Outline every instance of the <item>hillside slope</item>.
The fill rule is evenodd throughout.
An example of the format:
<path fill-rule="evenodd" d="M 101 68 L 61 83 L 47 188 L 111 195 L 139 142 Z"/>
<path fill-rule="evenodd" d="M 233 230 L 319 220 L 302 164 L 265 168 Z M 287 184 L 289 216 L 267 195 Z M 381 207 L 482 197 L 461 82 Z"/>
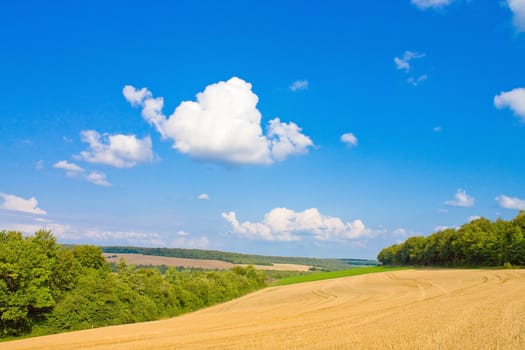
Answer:
<path fill-rule="evenodd" d="M 394 348 L 413 349 L 431 348 L 454 349 L 517 349 L 525 343 L 525 276 L 525 270 L 404 270 L 264 289 L 236 300 L 169 320 L 104 328 L 2 343 L 2 349 L 148 349 L 156 348 L 173 349 L 388 349 Z"/>

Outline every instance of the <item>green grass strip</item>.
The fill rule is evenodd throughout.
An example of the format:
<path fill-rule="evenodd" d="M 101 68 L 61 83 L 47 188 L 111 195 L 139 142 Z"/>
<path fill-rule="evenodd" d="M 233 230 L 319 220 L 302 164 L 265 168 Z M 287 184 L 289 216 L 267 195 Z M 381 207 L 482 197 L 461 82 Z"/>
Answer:
<path fill-rule="evenodd" d="M 289 277 L 278 280 L 271 284 L 270 286 L 280 286 L 292 284 L 323 280 L 330 279 L 353 276 L 372 273 L 384 272 L 402 270 L 410 269 L 412 267 L 386 267 L 379 266 L 375 267 L 363 267 L 337 271 L 315 273 L 313 274 Z"/>

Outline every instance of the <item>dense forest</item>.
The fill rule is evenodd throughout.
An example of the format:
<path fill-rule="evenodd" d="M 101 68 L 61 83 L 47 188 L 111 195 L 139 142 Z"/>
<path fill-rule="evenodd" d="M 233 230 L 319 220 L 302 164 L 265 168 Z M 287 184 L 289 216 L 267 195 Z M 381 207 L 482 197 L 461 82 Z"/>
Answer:
<path fill-rule="evenodd" d="M 109 246 L 101 248 L 104 253 L 124 254 L 125 253 L 149 255 L 183 258 L 219 260 L 237 264 L 268 265 L 275 263 L 297 264 L 314 266 L 321 270 L 329 271 L 336 270 L 343 270 L 355 266 L 374 266 L 378 264 L 375 260 L 357 259 L 326 259 L 303 257 L 266 256 L 260 255 L 235 253 L 212 250 L 189 249 L 177 248 L 157 248 L 135 247 Z"/>
<path fill-rule="evenodd" d="M 163 276 L 157 269 L 138 269 L 121 262 L 114 273 L 105 260 L 99 247 L 89 246 L 64 247 L 57 244 L 52 232 L 43 230 L 25 238 L 20 232 L 0 231 L 0 337 L 25 335 L 39 335 L 111 325 L 151 320 L 173 316 L 238 297 L 265 286 L 265 274 L 250 267 L 238 267 L 224 271 L 180 270 L 169 267 Z"/>
<path fill-rule="evenodd" d="M 509 267 L 513 265 L 525 266 L 525 211 L 521 211 L 513 220 L 507 221 L 500 219 L 492 222 L 484 218 L 480 218 L 462 226 L 458 229 L 448 229 L 438 232 L 426 237 L 418 236 L 408 238 L 405 242 L 385 248 L 378 254 L 378 260 L 385 265 L 411 265 L 465 267 L 488 266 L 502 266 Z"/>

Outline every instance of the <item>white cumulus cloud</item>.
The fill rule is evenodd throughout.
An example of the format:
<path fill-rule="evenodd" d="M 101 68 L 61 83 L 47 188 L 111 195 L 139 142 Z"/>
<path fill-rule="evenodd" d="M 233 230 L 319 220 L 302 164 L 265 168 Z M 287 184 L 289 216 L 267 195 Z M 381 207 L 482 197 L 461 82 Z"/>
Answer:
<path fill-rule="evenodd" d="M 459 189 L 458 189 L 455 194 L 454 196 L 454 200 L 449 200 L 444 203 L 449 206 L 462 207 L 471 207 L 474 205 L 475 199 L 474 197 L 468 195 L 465 190 Z"/>
<path fill-rule="evenodd" d="M 516 88 L 506 92 L 502 92 L 494 97 L 494 104 L 496 108 L 501 109 L 505 108 L 509 108 L 513 111 L 516 116 L 520 117 L 523 122 L 525 122 L 525 88 Z"/>
<path fill-rule="evenodd" d="M 519 32 L 525 31 L 525 0 L 507 0 L 507 4 L 513 14 L 513 21 L 514 25 Z"/>
<path fill-rule="evenodd" d="M 525 210 L 525 199 L 521 199 L 516 197 L 510 197 L 505 195 L 501 195 L 495 198 L 495 199 L 502 208 L 511 209 L 521 210 Z"/>
<path fill-rule="evenodd" d="M 308 80 L 296 80 L 289 87 L 291 91 L 307 90 L 309 85 Z"/>
<path fill-rule="evenodd" d="M 209 195 L 205 193 L 203 193 L 199 195 L 198 198 L 200 200 L 209 200 Z"/>
<path fill-rule="evenodd" d="M 303 154 L 307 153 L 309 147 L 313 146 L 313 143 L 310 138 L 301 133 L 302 129 L 292 122 L 286 123 L 281 122 L 279 118 L 275 118 L 269 122 L 268 131 L 267 135 L 271 143 L 271 153 L 273 158 L 280 161 L 284 160 L 287 156 L 295 154 Z"/>
<path fill-rule="evenodd" d="M 411 3 L 415 5 L 417 7 L 424 10 L 431 8 L 434 9 L 441 8 L 445 6 L 450 5 L 454 0 L 411 0 Z"/>
<path fill-rule="evenodd" d="M 355 146 L 358 144 L 358 140 L 356 136 L 353 133 L 349 132 L 350 133 L 345 133 L 341 135 L 340 140 L 344 143 L 350 146 Z"/>
<path fill-rule="evenodd" d="M 22 212 L 33 214 L 41 215 L 45 215 L 47 212 L 38 207 L 38 200 L 34 197 L 27 199 L 22 198 L 12 194 L 0 193 L 0 197 L 4 200 L 0 205 L 0 209 Z"/>
<path fill-rule="evenodd" d="M 83 151 L 76 157 L 88 162 L 104 164 L 119 168 L 130 168 L 140 163 L 149 162 L 153 161 L 152 142 L 150 137 L 139 139 L 134 135 L 129 135 L 117 134 L 113 135 L 105 134 L 101 135 L 96 130 L 86 130 L 81 132 L 82 141 L 89 144 L 89 150 Z"/>
<path fill-rule="evenodd" d="M 249 238 L 271 241 L 295 241 L 300 240 L 302 236 L 311 236 L 316 240 L 320 241 L 350 239 L 357 239 L 371 235 L 372 232 L 366 227 L 362 221 L 358 219 L 351 222 L 345 222 L 337 217 L 327 216 L 322 214 L 315 208 L 311 208 L 300 212 L 296 212 L 286 208 L 275 208 L 265 214 L 264 219 L 260 222 L 239 222 L 235 212 L 222 213 L 222 216 L 231 226 L 233 233 Z"/>
<path fill-rule="evenodd" d="M 293 122 L 285 123 L 276 118 L 270 121 L 266 136 L 261 126 L 261 113 L 257 108 L 258 96 L 252 92 L 252 85 L 236 76 L 226 81 L 222 81 L 210 85 L 196 95 L 196 101 L 183 101 L 168 118 L 162 113 L 164 102 L 163 97 L 153 98 L 148 90 L 125 86 L 123 92 L 125 98 L 133 105 L 142 106 L 142 116 L 150 124 L 154 126 L 164 139 L 169 139 L 174 142 L 173 148 L 180 152 L 196 158 L 219 161 L 234 164 L 269 164 L 277 160 L 283 160 L 289 155 L 306 153 L 313 144 L 310 138 L 301 133 L 301 129 Z"/>

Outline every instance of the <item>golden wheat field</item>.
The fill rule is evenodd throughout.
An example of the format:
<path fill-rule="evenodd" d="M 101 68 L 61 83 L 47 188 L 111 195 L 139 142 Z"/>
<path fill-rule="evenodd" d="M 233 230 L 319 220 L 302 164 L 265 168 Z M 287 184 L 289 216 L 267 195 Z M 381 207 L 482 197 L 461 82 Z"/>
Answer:
<path fill-rule="evenodd" d="M 3 350 L 16 349 L 198 349 L 513 349 L 525 349 L 525 270 L 405 270 L 268 288 L 229 302 L 171 319 L 153 322 L 104 328 L 9 342 L 0 344 Z"/>

